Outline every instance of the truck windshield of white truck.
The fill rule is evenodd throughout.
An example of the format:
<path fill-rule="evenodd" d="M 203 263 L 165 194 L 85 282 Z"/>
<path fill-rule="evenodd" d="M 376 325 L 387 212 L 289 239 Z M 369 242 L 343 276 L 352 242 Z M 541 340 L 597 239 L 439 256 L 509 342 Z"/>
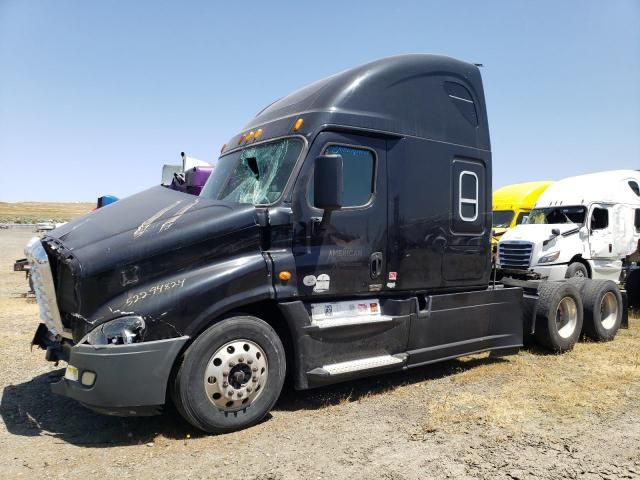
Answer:
<path fill-rule="evenodd" d="M 531 211 L 528 221 L 529 224 L 574 224 L 581 225 L 585 223 L 586 208 L 581 206 L 570 206 L 568 207 L 557 207 L 537 208 Z"/>
<path fill-rule="evenodd" d="M 296 162 L 304 146 L 303 141 L 298 138 L 285 138 L 273 142 L 250 146 L 221 157 L 201 193 L 202 197 L 238 203 L 247 203 L 255 205 L 267 205 L 276 202 L 280 197 L 287 183 Z"/>

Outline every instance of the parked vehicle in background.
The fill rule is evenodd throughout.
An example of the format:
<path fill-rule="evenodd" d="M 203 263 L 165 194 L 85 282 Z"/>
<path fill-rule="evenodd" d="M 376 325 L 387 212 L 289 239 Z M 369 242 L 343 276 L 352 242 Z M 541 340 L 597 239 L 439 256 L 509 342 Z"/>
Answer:
<path fill-rule="evenodd" d="M 25 250 L 35 271 L 34 282 L 42 319 L 32 342 L 47 350 L 47 360 L 68 362 L 64 378 L 52 385 L 53 391 L 104 413 L 123 415 L 156 415 L 169 397 L 188 422 L 207 432 L 226 432 L 257 424 L 276 403 L 287 373 L 296 389 L 309 389 L 379 373 L 403 370 L 486 350 L 501 355 L 516 353 L 526 332 L 557 353 L 571 349 L 583 331 L 598 340 L 612 340 L 621 324 L 624 308 L 615 283 L 586 280 L 579 287 L 570 282 L 491 283 L 491 149 L 482 80 L 477 66 L 442 56 L 408 55 L 383 59 L 325 78 L 269 105 L 228 142 L 199 197 L 159 186 L 139 193 L 31 241 Z"/>
<path fill-rule="evenodd" d="M 199 195 L 203 188 L 213 169 L 213 165 L 207 162 L 188 156 L 182 151 L 181 156 L 182 161 L 181 165 L 164 165 L 162 175 L 162 185 L 175 190 L 195 195 Z"/>
<path fill-rule="evenodd" d="M 623 278 L 623 268 L 626 257 L 635 251 L 640 235 L 640 172 L 635 170 L 618 170 L 571 177 L 559 181 L 548 187 L 540 196 L 526 223 L 506 232 L 499 241 L 497 265 L 502 271 L 509 274 L 553 280 L 577 276 L 620 282 Z"/>
<path fill-rule="evenodd" d="M 501 236 L 508 230 L 527 221 L 529 213 L 534 206 L 539 197 L 553 182 L 551 181 L 538 181 L 534 182 L 519 183 L 505 186 L 498 189 L 493 192 L 493 235 L 492 244 L 495 248 Z"/>

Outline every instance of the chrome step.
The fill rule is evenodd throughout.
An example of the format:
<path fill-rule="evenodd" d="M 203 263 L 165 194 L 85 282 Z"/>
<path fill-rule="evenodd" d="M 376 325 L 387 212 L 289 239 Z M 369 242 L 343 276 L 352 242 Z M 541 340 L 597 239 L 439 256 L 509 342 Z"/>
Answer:
<path fill-rule="evenodd" d="M 404 363 L 407 357 L 406 353 L 398 355 L 383 355 L 354 360 L 338 363 L 326 365 L 308 372 L 309 375 L 320 376 L 337 376 L 350 373 L 400 365 Z"/>

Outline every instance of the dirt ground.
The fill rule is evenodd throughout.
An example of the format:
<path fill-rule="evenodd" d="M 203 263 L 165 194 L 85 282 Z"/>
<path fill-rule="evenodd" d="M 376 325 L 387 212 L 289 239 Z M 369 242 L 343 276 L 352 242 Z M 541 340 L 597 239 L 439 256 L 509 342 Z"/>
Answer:
<path fill-rule="evenodd" d="M 86 213 L 95 208 L 96 204 L 83 202 L 71 203 L 51 203 L 29 202 L 20 202 L 16 203 L 0 202 L 0 223 L 35 223 L 43 221 L 50 221 L 61 222 Z"/>
<path fill-rule="evenodd" d="M 12 265 L 32 233 L 24 230 L 0 230 L 0 417 L 0 478 L 119 478 L 322 479 L 337 478 L 364 479 L 494 479 L 560 478 L 599 479 L 640 478 L 640 319 L 632 319 L 630 330 L 622 330 L 614 342 L 605 344 L 581 343 L 566 355 L 550 355 L 533 348 L 503 359 L 479 355 L 403 373 L 372 378 L 308 392 L 285 391 L 271 415 L 259 425 L 245 431 L 219 436 L 206 436 L 193 429 L 171 411 L 157 418 L 117 418 L 98 415 L 67 399 L 51 394 L 48 384 L 60 371 L 44 360 L 44 351 L 29 349 L 29 342 L 38 322 L 36 303 L 19 295 L 27 289 L 23 274 L 12 272 Z"/>

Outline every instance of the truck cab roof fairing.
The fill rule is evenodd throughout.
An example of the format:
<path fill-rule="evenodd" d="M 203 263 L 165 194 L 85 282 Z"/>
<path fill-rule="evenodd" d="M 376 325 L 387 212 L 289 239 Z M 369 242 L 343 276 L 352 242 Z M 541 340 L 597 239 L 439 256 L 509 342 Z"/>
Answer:
<path fill-rule="evenodd" d="M 298 116 L 304 116 L 306 132 L 311 133 L 327 125 L 333 125 L 386 132 L 402 136 L 411 136 L 467 146 L 490 151 L 489 132 L 481 76 L 477 66 L 443 56 L 424 54 L 412 54 L 386 58 L 353 68 L 318 81 L 272 103 L 257 114 L 242 130 L 247 131 L 272 124 L 271 128 L 264 130 L 275 134 L 276 126 L 279 134 L 287 134 Z M 236 145 L 239 135 L 230 140 L 229 145 Z"/>

